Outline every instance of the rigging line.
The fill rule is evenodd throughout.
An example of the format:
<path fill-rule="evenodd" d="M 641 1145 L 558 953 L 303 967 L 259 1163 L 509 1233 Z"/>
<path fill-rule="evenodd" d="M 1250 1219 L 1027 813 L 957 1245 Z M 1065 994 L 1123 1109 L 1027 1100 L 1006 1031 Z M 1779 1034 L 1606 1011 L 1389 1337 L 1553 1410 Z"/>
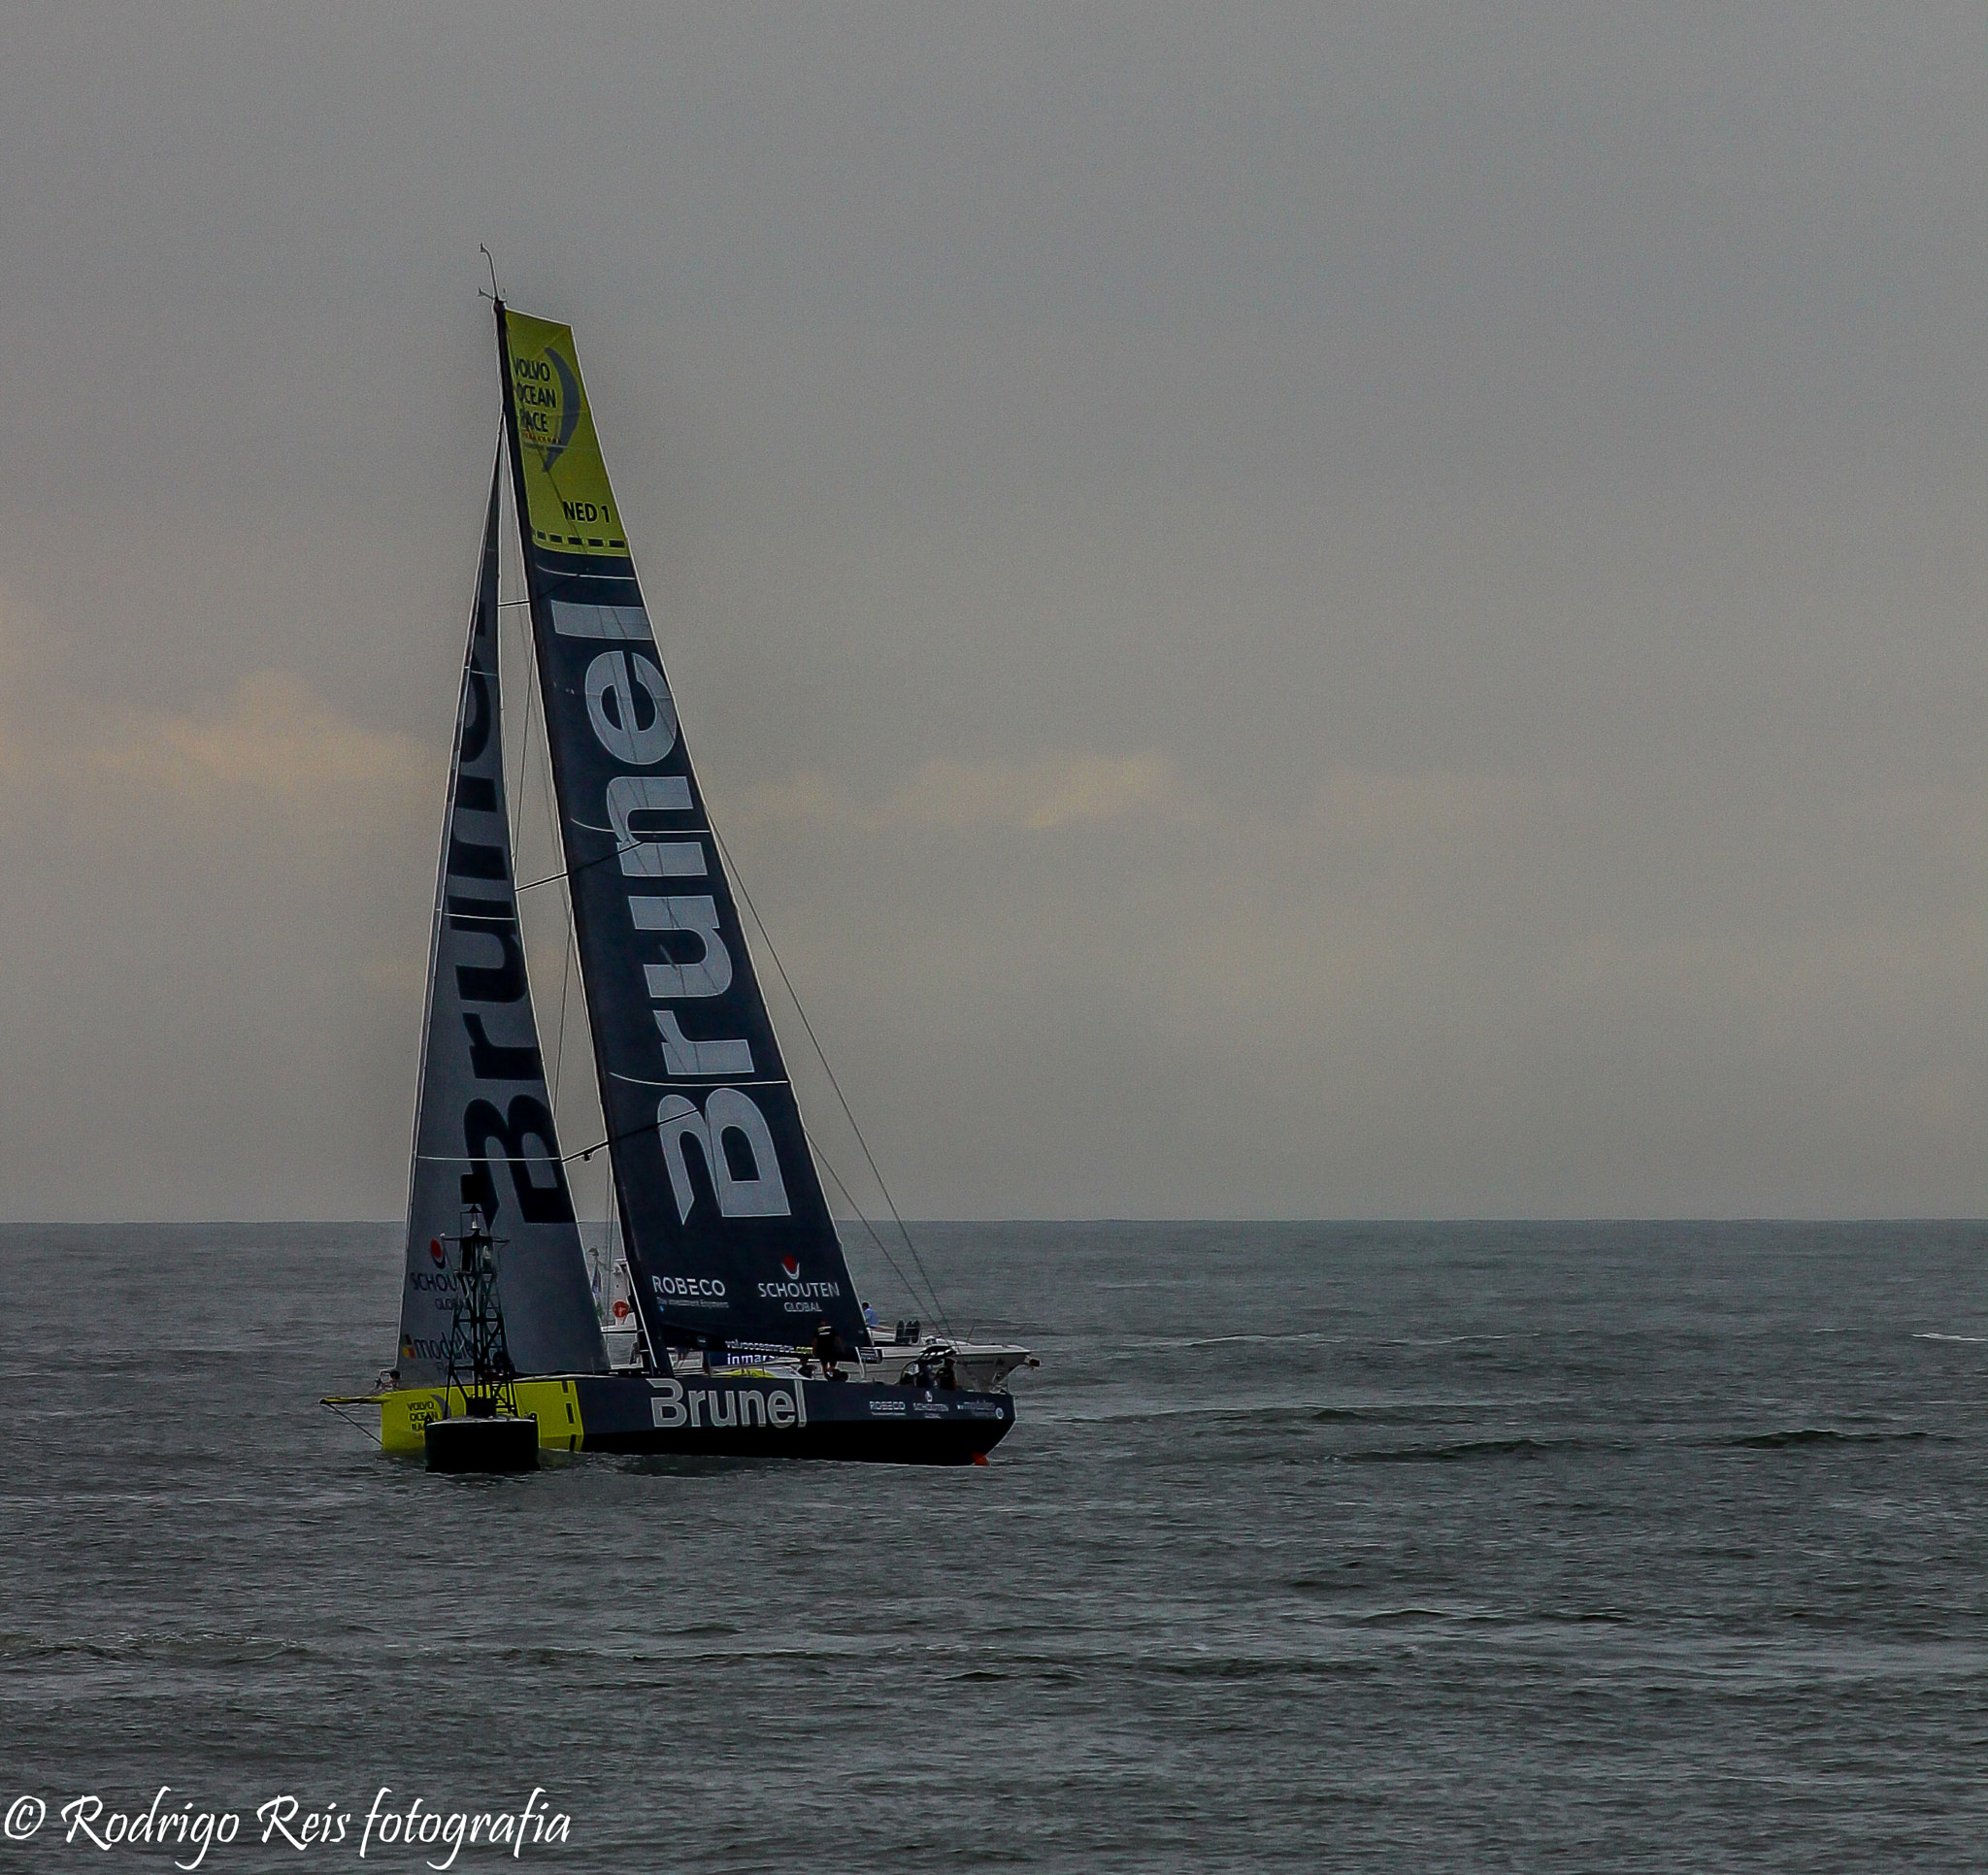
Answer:
<path fill-rule="evenodd" d="M 531 1166 L 566 1163 L 568 1159 L 582 1156 L 579 1153 L 566 1155 L 563 1159 L 550 1154 L 507 1153 L 496 1156 L 508 1165 Z M 423 1162 L 449 1165 L 488 1165 L 491 1161 L 491 1155 L 418 1154 L 417 1158 Z M 527 1136 L 539 1136 L 536 1133 L 527 1130 Z M 596 1146 L 585 1150 L 589 1152 L 600 1149 Z"/>
<path fill-rule="evenodd" d="M 526 717 L 517 782 L 519 804 L 527 788 L 524 752 L 529 746 L 533 702 L 538 693 L 529 616 L 520 617 L 518 638 L 524 673 Z M 519 893 L 569 878 L 572 873 L 602 863 L 606 858 L 618 857 L 618 851 L 574 867 L 570 866 L 514 888 Z M 558 831 L 556 814 L 551 805 L 549 775 L 542 770 L 540 777 L 545 791 L 549 832 L 556 837 Z M 570 899 L 567 905 L 568 943 L 574 940 Z M 566 858 L 563 839 L 556 839 L 559 856 Z M 562 1034 L 563 1026 L 564 984 L 562 981 Z M 528 604 L 528 600 L 499 603 Z"/>
<path fill-rule="evenodd" d="M 531 647 L 528 635 L 528 622 L 522 632 L 524 667 L 523 672 L 525 695 L 524 702 L 525 717 L 521 740 L 517 785 L 517 795 L 521 821 L 523 800 L 528 788 L 529 751 L 533 719 L 533 707 L 536 694 L 531 662 Z"/>
<path fill-rule="evenodd" d="M 381 1435 L 342 1410 L 339 1405 L 328 1399 L 320 1402 L 344 1422 L 364 1433 L 383 1448 L 383 1439 Z"/>
<path fill-rule="evenodd" d="M 514 808 L 514 846 L 523 831 L 522 818 L 526 788 L 526 776 L 532 719 L 529 645 L 527 641 L 523 654 L 526 660 L 524 670 L 525 691 L 524 719 L 515 776 L 509 799 Z M 499 601 L 501 610 L 504 602 Z"/>
<path fill-rule="evenodd" d="M 805 1139 L 845 1202 L 863 1227 L 915 1306 L 923 1306 L 916 1288 L 888 1249 L 874 1224 L 851 1194 L 826 1154 L 808 1128 L 804 1118 L 802 1125 Z M 928 1277 L 926 1283 L 928 1297 L 944 1324 L 944 1311 Z"/>
<path fill-rule="evenodd" d="M 553 1109 L 556 1117 L 559 1082 L 563 1069 L 563 1052 L 569 991 L 576 955 L 577 936 L 570 889 L 562 892 L 565 914 L 565 931 L 562 948 L 562 976 L 557 1046 L 552 1092 Z M 548 759 L 540 766 L 539 775 L 549 830 L 556 840 L 560 857 L 566 859 L 564 835 L 560 828 L 553 793 L 549 757 L 550 747 L 549 719 L 545 726 Z M 533 694 L 537 693 L 537 669 L 535 659 L 530 670 Z M 528 617 L 520 616 L 520 627 L 528 630 Z M 541 715 L 546 715 L 541 696 Z"/>
<path fill-rule="evenodd" d="M 521 740 L 517 794 L 520 805 L 528 787 L 528 758 L 534 699 L 537 695 L 536 670 L 530 634 L 529 614 L 519 616 L 519 639 L 525 696 L 525 725 Z M 562 944 L 562 977 L 558 1035 L 552 1077 L 548 1091 L 555 1128 L 563 1068 L 564 1035 L 575 936 L 569 900 Z M 542 767 L 540 776 L 547 808 L 548 833 L 557 839 L 557 820 L 551 804 L 549 779 Z M 554 874 L 535 883 L 547 883 L 563 874 Z M 564 857 L 563 839 L 558 841 L 560 856 Z M 499 601 L 500 606 L 520 603 Z"/>
<path fill-rule="evenodd" d="M 861 1223 L 888 1266 L 915 1305 L 922 1306 L 916 1290 L 888 1249 L 874 1225 L 851 1195 L 832 1164 L 803 1123 L 803 1132 L 808 1143 L 838 1191 Z"/>
<path fill-rule="evenodd" d="M 516 891 L 530 890 L 564 879 L 569 880 L 583 872 L 640 850 L 652 836 L 646 835 L 642 839 L 613 827 L 602 827 L 572 817 L 567 824 L 578 829 L 609 836 L 618 841 L 614 849 L 517 887 Z M 696 836 L 712 830 L 708 825 L 672 830 L 673 836 Z"/>
<path fill-rule="evenodd" d="M 521 806 L 527 787 L 533 702 L 536 689 L 528 615 L 520 619 L 520 638 L 525 696 L 525 713 L 514 800 Z M 557 1125 L 558 1094 L 563 1066 L 563 1044 L 573 933 L 569 908 L 566 940 L 562 945 L 562 978 L 558 1046 L 555 1052 L 552 1080 L 548 1089 L 549 1104 L 555 1130 Z M 499 610 L 527 602 L 502 600 L 500 588 Z M 556 833 L 556 823 L 550 822 L 548 805 L 548 826 Z"/>
<path fill-rule="evenodd" d="M 562 980 L 557 1042 L 555 1048 L 554 1073 L 551 1091 L 551 1104 L 556 1117 L 560 1077 L 563 1067 L 564 1036 L 574 951 L 574 931 L 569 917 L 566 943 L 562 951 Z"/>
<path fill-rule="evenodd" d="M 531 635 L 531 623 L 528 615 L 520 618 L 518 637 L 525 668 L 526 712 L 525 745 L 528 749 L 532 701 L 538 694 L 538 674 Z M 561 858 L 566 859 L 565 844 L 552 796 L 549 761 L 538 771 L 547 820 L 548 834 L 553 838 Z M 570 866 L 515 889 L 523 891 L 569 878 L 573 872 L 600 863 L 605 858 L 618 856 L 618 847 L 615 855 L 604 855 L 578 868 Z M 563 972 L 570 972 L 573 949 L 577 941 L 569 897 L 567 903 L 567 944 L 562 960 Z M 563 1053 L 563 1035 L 568 976 L 562 973 L 561 1046 Z M 518 785 L 521 794 L 526 787 L 525 764 L 521 756 Z M 522 600 L 500 601 L 500 605 L 529 606 L 529 597 Z M 589 829 L 610 834 L 613 829 Z M 549 755 L 549 722 L 547 731 Z"/>
<path fill-rule="evenodd" d="M 616 1133 L 611 1133 L 588 1147 L 558 1157 L 556 1163 L 566 1165 L 577 1159 L 588 1162 L 596 1152 L 617 1146 L 627 1140 L 657 1133 L 681 1115 L 666 1119 L 659 1115 L 655 1120 Z M 506 1154 L 506 1158 L 520 1164 L 555 1163 L 552 1155 Z M 446 1163 L 486 1163 L 480 1160 L 447 1155 L 421 1155 Z M 769 1083 L 758 1080 L 727 1078 L 722 1085 L 736 1087 L 784 1083 Z M 672 1083 L 653 1083 L 666 1086 Z"/>
<path fill-rule="evenodd" d="M 515 798 L 521 827 L 524 800 L 528 791 L 529 754 L 534 705 L 538 699 L 537 674 L 529 615 L 519 617 L 518 642 L 524 692 L 524 728 L 521 740 Z M 547 829 L 561 859 L 565 858 L 564 845 L 558 835 L 556 816 L 552 814 L 549 804 L 549 786 L 547 782 Z M 500 601 L 500 607 L 529 604 L 528 594 L 524 601 Z M 519 576 L 524 577 L 521 540 L 519 545 Z M 563 875 L 554 873 L 533 883 L 547 883 Z"/>
<path fill-rule="evenodd" d="M 431 914 L 429 977 L 422 1020 L 420 1062 L 417 1069 L 414 1125 L 410 1143 L 409 1204 L 412 1212 L 417 1173 L 421 1117 L 425 1103 L 429 1045 L 433 1023 L 433 977 L 439 964 L 447 893 L 447 856 L 453 834 L 456 791 L 459 785 L 461 740 L 479 626 L 483 552 L 479 549 L 476 593 L 470 610 L 464 671 L 458 686 L 457 719 L 451 744 L 450 777 L 445 813 L 438 842 L 437 884 Z M 501 594 L 501 527 L 494 542 L 485 542 L 494 548 L 493 598 Z M 501 419 L 497 436 L 493 478 L 498 477 L 503 462 L 507 437 Z M 493 625 L 493 667 L 502 646 Z"/>
<path fill-rule="evenodd" d="M 539 676 L 529 609 L 517 619 L 517 637 L 524 674 L 528 739 L 531 709 L 536 699 L 546 725 L 547 757 L 539 772 L 547 816 L 547 831 L 561 858 L 565 859 L 564 846 L 551 802 L 548 771 L 550 755 L 550 723 L 539 692 Z M 530 581 L 523 538 L 523 524 L 513 502 L 513 514 L 518 556 L 518 576 L 525 589 L 524 597 L 508 603 L 514 608 L 530 606 Z M 521 763 L 519 780 L 520 793 L 528 787 L 525 766 Z"/>
<path fill-rule="evenodd" d="M 515 889 L 520 892 L 530 890 L 570 878 L 596 866 L 604 864 L 609 860 L 620 858 L 624 852 L 635 850 L 635 843 L 627 847 L 619 848 L 519 886 Z"/>
<path fill-rule="evenodd" d="M 574 935 L 569 902 L 566 928 L 562 936 L 562 974 L 559 1016 L 552 1079 L 548 1090 L 555 1125 L 563 1068 L 564 1036 L 571 974 Z M 523 749 L 528 751 L 533 702 L 537 694 L 537 674 L 528 613 L 518 619 L 526 714 Z M 551 803 L 549 780 L 542 765 L 540 774 L 549 835 L 555 839 L 562 860 L 564 856 L 564 839 L 558 838 L 557 818 Z M 518 785 L 521 797 L 528 787 L 527 763 L 521 750 Z M 544 884 L 564 876 L 562 872 L 533 883 Z M 527 600 L 507 602 L 512 606 L 529 605 Z M 549 722 L 546 731 L 549 748 Z"/>
<path fill-rule="evenodd" d="M 710 815 L 707 805 L 707 820 L 718 850 L 752 916 L 818 1058 L 916 1267 L 922 1275 L 943 1328 L 951 1335 L 949 1319 L 857 1122 L 822 1048 L 732 855 Z"/>
<path fill-rule="evenodd" d="M 609 1265 L 609 1284 L 611 1293 L 615 1257 L 614 1240 L 615 1223 L 613 1214 L 614 1182 L 612 1175 L 605 1182 L 602 1208 L 602 1234 L 603 1254 Z M 638 1334 L 642 1333 L 640 1323 L 640 1308 L 634 1310 L 638 1319 Z M 625 1266 L 625 1250 L 622 1260 Z"/>
<path fill-rule="evenodd" d="M 595 1153 L 615 1146 L 628 1139 L 660 1131 L 665 1122 L 661 1118 L 619 1134 L 610 1134 L 589 1147 L 566 1154 L 556 1162 L 563 1166 L 577 1159 L 589 1162 Z M 520 1163 L 534 1163 L 533 1159 L 525 1159 Z"/>

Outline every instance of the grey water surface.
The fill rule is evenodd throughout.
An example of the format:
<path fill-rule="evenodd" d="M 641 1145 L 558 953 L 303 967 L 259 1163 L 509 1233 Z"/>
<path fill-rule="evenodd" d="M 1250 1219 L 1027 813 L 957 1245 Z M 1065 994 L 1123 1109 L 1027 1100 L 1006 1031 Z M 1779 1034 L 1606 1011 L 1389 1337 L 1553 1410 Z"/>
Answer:
<path fill-rule="evenodd" d="M 258 1842 L 253 1807 L 280 1792 L 361 1818 L 382 1785 L 438 1812 L 514 1809 L 538 1785 L 572 1841 L 454 1862 L 626 1870 L 1058 1868 L 1963 1869 L 1988 1863 L 1988 1547 L 1980 1506 L 1988 1430 L 1988 1229 L 1978 1225 L 929 1225 L 917 1234 L 956 1324 L 1026 1336 L 1044 1366 L 1017 1383 L 1021 1423 L 984 1470 L 577 1459 L 522 1480 L 443 1480 L 383 1457 L 315 1398 L 365 1386 L 390 1354 L 396 1311 L 394 1231 L 376 1226 L 12 1228 L 0 1233 L 0 1359 L 7 1440 L 0 1502 L 0 1806 L 38 1793 L 50 1820 L 0 1859 L 26 1869 L 170 1867 L 168 1853 L 63 1843 L 58 1807 L 82 1792 L 141 1812 L 158 1787 L 247 1823 L 209 1869 L 357 1867 L 356 1839 L 302 1852 Z M 364 1866 L 417 1869 L 446 1854 L 374 1843 Z"/>

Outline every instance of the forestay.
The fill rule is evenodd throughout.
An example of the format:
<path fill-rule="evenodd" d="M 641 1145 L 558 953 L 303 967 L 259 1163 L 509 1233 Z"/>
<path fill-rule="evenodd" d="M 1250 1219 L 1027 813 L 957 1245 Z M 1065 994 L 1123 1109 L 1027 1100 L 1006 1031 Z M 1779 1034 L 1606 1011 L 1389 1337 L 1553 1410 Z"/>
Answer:
<path fill-rule="evenodd" d="M 437 1385 L 445 1378 L 449 1329 L 457 1293 L 447 1254 L 468 1201 L 480 1203 L 501 1244 L 499 1291 L 511 1357 L 519 1373 L 605 1373 L 608 1364 L 555 1134 L 521 944 L 504 782 L 497 648 L 497 534 L 502 455 L 493 477 L 456 728 L 433 931 L 408 1226 L 398 1369 L 402 1386 Z"/>
<path fill-rule="evenodd" d="M 642 1313 L 653 1345 L 789 1348 L 811 1341 L 825 1319 L 847 1344 L 863 1338 L 859 1309 L 682 737 L 587 405 L 570 329 L 514 313 L 497 306 L 513 474 L 572 905 L 621 1220 Z"/>

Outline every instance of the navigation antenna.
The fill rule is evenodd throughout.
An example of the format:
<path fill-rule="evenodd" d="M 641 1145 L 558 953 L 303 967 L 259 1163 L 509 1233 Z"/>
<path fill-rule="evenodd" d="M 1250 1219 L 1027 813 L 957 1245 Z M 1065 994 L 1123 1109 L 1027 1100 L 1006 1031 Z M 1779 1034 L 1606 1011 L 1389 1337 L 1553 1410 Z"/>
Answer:
<path fill-rule="evenodd" d="M 537 1468 L 538 1421 L 519 1415 L 514 1365 L 508 1348 L 498 1286 L 500 1241 L 491 1234 L 479 1199 L 475 1175 L 464 1175 L 462 1232 L 449 1241 L 457 1247 L 454 1275 L 459 1294 L 453 1309 L 447 1350 L 445 1399 L 462 1398 L 462 1414 L 429 1421 L 424 1435 L 430 1470 L 506 1471 Z"/>
<path fill-rule="evenodd" d="M 497 1239 L 490 1234 L 480 1205 L 471 1201 L 463 1213 L 461 1235 L 451 1240 L 460 1247 L 455 1276 L 459 1292 L 451 1321 L 446 1385 L 463 1395 L 465 1414 L 480 1419 L 517 1415 L 514 1370 L 509 1354 L 497 1286 Z"/>

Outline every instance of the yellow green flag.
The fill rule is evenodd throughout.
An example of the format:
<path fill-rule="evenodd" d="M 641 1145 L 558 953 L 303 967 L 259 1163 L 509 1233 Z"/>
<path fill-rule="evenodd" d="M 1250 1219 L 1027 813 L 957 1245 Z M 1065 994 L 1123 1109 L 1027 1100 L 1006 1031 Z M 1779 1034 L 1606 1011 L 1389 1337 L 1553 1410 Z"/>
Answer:
<path fill-rule="evenodd" d="M 510 384 L 515 410 L 529 533 L 534 543 L 558 550 L 628 558 L 625 531 L 612 494 L 580 377 L 574 338 L 568 326 L 507 311 L 504 325 Z"/>

